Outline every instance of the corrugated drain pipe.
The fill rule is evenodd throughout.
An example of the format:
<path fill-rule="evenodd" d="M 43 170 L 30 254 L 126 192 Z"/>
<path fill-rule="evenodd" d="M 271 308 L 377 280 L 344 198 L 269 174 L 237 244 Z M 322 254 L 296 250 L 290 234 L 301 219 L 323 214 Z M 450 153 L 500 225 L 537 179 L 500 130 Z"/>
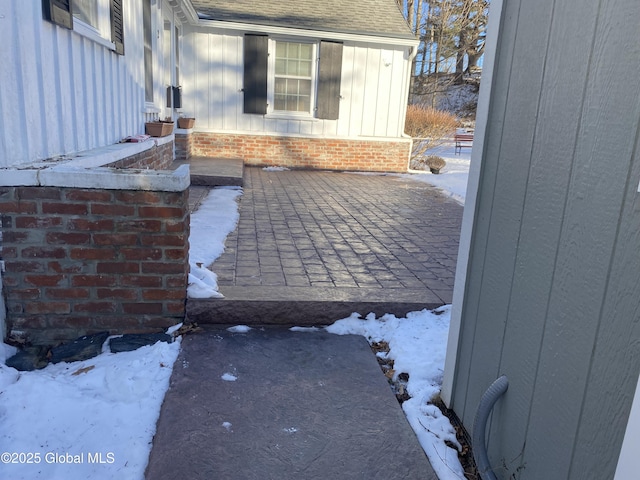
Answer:
<path fill-rule="evenodd" d="M 496 402 L 508 389 L 508 381 L 507 377 L 503 375 L 494 381 L 482 396 L 475 416 L 473 427 L 472 445 L 474 458 L 477 468 L 482 480 L 497 480 L 489 461 L 487 453 L 486 443 L 486 426 L 488 418 Z"/>

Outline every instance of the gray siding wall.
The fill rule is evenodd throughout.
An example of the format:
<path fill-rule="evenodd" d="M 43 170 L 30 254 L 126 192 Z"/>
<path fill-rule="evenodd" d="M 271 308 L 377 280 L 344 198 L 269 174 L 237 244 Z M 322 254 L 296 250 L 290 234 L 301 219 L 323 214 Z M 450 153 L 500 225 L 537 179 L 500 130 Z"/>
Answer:
<path fill-rule="evenodd" d="M 640 36 L 637 29 L 640 12 L 639 0 L 505 0 L 498 44 L 462 312 L 460 337 L 451 405 L 470 432 L 479 399 L 490 383 L 503 373 L 509 376 L 510 388 L 494 409 L 488 437 L 490 459 L 499 479 L 604 479 L 613 477 L 640 368 L 640 61 Z"/>

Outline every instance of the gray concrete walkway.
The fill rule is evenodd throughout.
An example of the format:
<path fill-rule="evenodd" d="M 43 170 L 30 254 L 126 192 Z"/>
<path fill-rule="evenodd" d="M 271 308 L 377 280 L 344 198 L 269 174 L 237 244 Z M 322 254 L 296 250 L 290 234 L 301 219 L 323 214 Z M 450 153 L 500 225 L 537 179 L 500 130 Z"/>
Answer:
<path fill-rule="evenodd" d="M 207 328 L 205 332 L 184 337 L 180 355 L 175 364 L 170 387 L 163 404 L 146 475 L 147 480 L 201 479 L 248 480 L 319 480 L 334 479 L 391 480 L 395 479 L 438 480 L 429 463 L 364 338 L 357 336 L 339 336 L 320 332 L 308 333 L 292 332 L 279 328 L 251 331 L 245 334 L 231 333 L 221 328 Z"/>
<path fill-rule="evenodd" d="M 259 322 L 287 324 L 293 320 L 292 315 L 304 308 L 316 314 L 308 317 L 305 324 L 329 323 L 352 312 L 403 315 L 409 311 L 435 307 L 451 302 L 462 212 L 461 206 L 429 185 L 393 175 L 376 175 L 315 171 L 269 171 L 255 167 L 245 167 L 244 172 L 244 193 L 240 201 L 240 218 L 238 228 L 227 239 L 224 253 L 210 268 L 218 274 L 218 284 L 226 299 L 187 302 L 189 317 L 199 323 L 252 322 L 252 311 L 260 311 Z"/>

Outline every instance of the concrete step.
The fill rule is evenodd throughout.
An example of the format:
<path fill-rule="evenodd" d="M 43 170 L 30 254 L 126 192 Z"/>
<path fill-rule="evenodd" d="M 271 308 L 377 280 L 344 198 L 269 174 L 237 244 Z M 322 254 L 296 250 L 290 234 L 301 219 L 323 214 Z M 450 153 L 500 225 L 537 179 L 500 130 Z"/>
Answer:
<path fill-rule="evenodd" d="M 243 180 L 244 164 L 242 159 L 213 158 L 205 157 L 193 157 L 186 162 L 173 162 L 177 166 L 187 162 L 190 166 L 191 185 L 214 187 L 217 186 L 243 186 Z"/>
<path fill-rule="evenodd" d="M 364 338 L 350 335 L 339 336 L 321 332 L 308 333 L 292 332 L 279 328 L 255 329 L 245 334 L 231 333 L 220 327 L 206 327 L 204 332 L 186 336 L 172 374 L 169 391 L 164 399 L 146 475 L 149 480 L 185 478 L 192 480 L 205 479 L 246 480 L 395 479 L 438 480 Z"/>
<path fill-rule="evenodd" d="M 221 299 L 187 299 L 187 320 L 203 324 L 227 324 L 304 326 L 327 325 L 356 312 L 364 316 L 371 312 L 379 316 L 389 312 L 400 317 L 411 311 L 437 308 L 445 303 L 437 296 L 429 290 L 362 288 L 288 287 L 272 287 L 220 286 L 220 291 L 226 297 Z"/>

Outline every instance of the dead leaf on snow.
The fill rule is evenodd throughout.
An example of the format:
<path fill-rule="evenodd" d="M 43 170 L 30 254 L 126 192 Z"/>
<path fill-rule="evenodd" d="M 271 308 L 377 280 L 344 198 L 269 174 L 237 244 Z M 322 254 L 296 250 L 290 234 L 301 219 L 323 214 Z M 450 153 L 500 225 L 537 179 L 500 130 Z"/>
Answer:
<path fill-rule="evenodd" d="M 73 373 L 72 374 L 73 376 L 77 376 L 81 374 L 86 373 L 90 371 L 96 367 L 93 365 L 89 365 L 91 366 L 81 368 L 76 371 Z"/>

